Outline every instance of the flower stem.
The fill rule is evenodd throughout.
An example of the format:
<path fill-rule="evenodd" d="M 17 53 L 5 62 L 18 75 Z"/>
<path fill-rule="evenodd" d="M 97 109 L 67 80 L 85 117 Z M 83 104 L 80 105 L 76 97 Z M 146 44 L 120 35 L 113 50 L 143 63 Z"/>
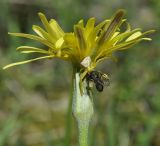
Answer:
<path fill-rule="evenodd" d="M 88 134 L 89 122 L 88 121 L 86 122 L 81 121 L 79 122 L 78 123 L 79 137 L 79 145 L 82 146 L 88 146 Z"/>
<path fill-rule="evenodd" d="M 83 93 L 81 93 L 80 88 L 80 73 L 76 71 L 74 81 L 73 87 L 74 85 L 73 95 L 72 108 L 72 112 L 76 120 L 78 125 L 79 139 L 79 146 L 88 146 L 88 132 L 89 124 L 93 114 L 93 104 L 91 98 L 91 93 L 87 87 L 87 83 L 85 79 L 82 83 L 82 87 Z"/>

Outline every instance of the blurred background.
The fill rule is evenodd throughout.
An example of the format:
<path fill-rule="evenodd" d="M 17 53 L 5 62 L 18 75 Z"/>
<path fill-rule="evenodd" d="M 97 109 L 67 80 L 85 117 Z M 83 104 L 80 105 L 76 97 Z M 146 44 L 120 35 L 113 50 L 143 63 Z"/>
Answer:
<path fill-rule="evenodd" d="M 69 63 L 59 60 L 44 60 L 11 68 L 7 70 L 2 70 L 3 66 L 10 63 L 35 57 L 32 55 L 21 55 L 14 50 L 21 45 L 25 45 L 41 47 L 41 44 L 35 42 L 27 39 L 12 37 L 6 33 L 13 32 L 33 33 L 31 28 L 33 24 L 41 25 L 37 13 L 41 12 L 45 13 L 48 19 L 55 18 L 66 32 L 72 31 L 72 27 L 78 20 L 82 18 L 86 20 L 90 17 L 96 17 L 98 22 L 110 17 L 116 10 L 121 8 L 126 9 L 127 13 L 125 17 L 129 21 L 133 28 L 141 27 L 143 30 L 156 29 L 156 33 L 149 36 L 154 40 L 150 42 L 142 42 L 129 50 L 115 53 L 118 58 L 118 62 L 107 60 L 98 66 L 98 70 L 109 74 L 111 84 L 101 93 L 94 92 L 94 100 L 95 114 L 90 129 L 89 142 L 91 146 L 160 146 L 160 37 L 159 33 L 160 19 L 160 0 L 133 0 L 135 1 L 123 0 L 120 1 L 116 0 L 64 0 L 0 0 L 0 93 L 0 146 L 74 146 L 78 145 L 77 130 L 74 120 L 70 112 L 71 108 L 70 103 L 70 91 L 72 69 Z"/>

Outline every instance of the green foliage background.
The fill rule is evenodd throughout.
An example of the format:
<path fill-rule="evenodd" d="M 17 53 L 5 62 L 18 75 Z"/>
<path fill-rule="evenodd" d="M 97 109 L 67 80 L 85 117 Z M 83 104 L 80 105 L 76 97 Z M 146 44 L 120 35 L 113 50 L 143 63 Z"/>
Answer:
<path fill-rule="evenodd" d="M 98 66 L 98 69 L 109 74 L 111 79 L 111 85 L 101 93 L 94 92 L 95 115 L 90 128 L 90 145 L 95 146 L 160 146 L 160 42 L 159 28 L 160 22 L 160 0 L 124 0 L 120 1 L 116 0 L 68 0 L 64 1 L 60 0 L 0 0 L 0 67 L 12 62 L 23 60 L 34 56 L 23 56 L 16 52 L 15 48 L 21 45 L 31 45 L 40 46 L 40 44 L 34 42 L 26 39 L 12 37 L 7 34 L 9 32 L 16 32 L 33 33 L 31 29 L 32 24 L 40 24 L 37 14 L 39 11 L 45 13 L 48 19 L 55 18 L 66 31 L 72 31 L 72 26 L 81 18 L 86 19 L 95 16 L 99 22 L 109 17 L 118 9 L 122 8 L 127 10 L 126 18 L 132 24 L 133 28 L 138 27 L 143 28 L 143 30 L 154 29 L 158 31 L 152 36 L 153 42 L 142 42 L 131 49 L 123 52 L 116 53 L 119 62 L 114 62 L 110 60 L 106 61 Z M 58 60 L 45 60 L 32 63 L 5 70 L 0 69 L 0 146 L 73 146 L 77 145 L 77 130 L 72 117 L 69 113 L 70 105 L 70 90 L 72 69 L 69 63 Z"/>

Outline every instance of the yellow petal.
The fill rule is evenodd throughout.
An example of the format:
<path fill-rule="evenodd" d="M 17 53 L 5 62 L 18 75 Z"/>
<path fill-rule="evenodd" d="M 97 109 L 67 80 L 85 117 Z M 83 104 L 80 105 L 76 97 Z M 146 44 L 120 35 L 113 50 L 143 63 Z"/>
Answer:
<path fill-rule="evenodd" d="M 143 38 L 144 36 L 155 32 L 155 30 L 151 30 L 147 31 L 142 33 L 143 32 L 136 32 L 136 33 L 131 35 L 126 41 L 126 42 L 129 41 L 135 40 L 141 38 L 144 40 L 151 40 L 149 38 L 145 39 L 147 38 Z"/>
<path fill-rule="evenodd" d="M 87 22 L 86 26 L 85 30 L 86 28 L 85 33 L 86 39 L 88 37 L 90 33 L 94 30 L 95 20 L 95 18 L 90 18 Z"/>
<path fill-rule="evenodd" d="M 41 27 L 34 25 L 33 24 L 32 28 L 39 36 L 47 40 L 52 43 L 54 43 L 56 40 L 56 38 L 52 36 L 48 33 L 44 31 Z"/>
<path fill-rule="evenodd" d="M 153 39 L 149 38 L 141 38 L 144 40 L 151 41 Z"/>
<path fill-rule="evenodd" d="M 116 50 L 122 50 L 126 49 L 139 42 L 144 39 L 141 38 L 139 39 L 138 39 L 126 42 L 122 43 L 119 44 L 114 46 L 107 50 L 109 51 L 106 52 L 112 52 Z"/>
<path fill-rule="evenodd" d="M 42 28 L 41 31 L 39 26 L 33 25 L 32 27 L 33 31 L 35 31 L 40 37 L 45 38 L 44 33 L 45 35 L 44 31 L 45 33 L 44 29 L 42 33 Z"/>
<path fill-rule="evenodd" d="M 55 45 L 56 48 L 61 48 L 62 44 L 63 46 L 64 40 L 62 36 L 60 39 L 58 39 Z"/>
<path fill-rule="evenodd" d="M 106 49 L 116 45 L 117 44 L 122 42 L 128 37 L 140 30 L 141 29 L 136 29 L 132 31 L 126 31 L 122 33 L 118 34 L 120 35 L 113 34 L 116 35 L 115 37 L 108 41 L 105 41 L 103 45 L 102 44 L 102 48 L 106 48 Z"/>
<path fill-rule="evenodd" d="M 64 32 L 61 28 L 56 21 L 57 20 L 51 19 L 49 22 L 50 25 L 52 29 L 55 33 L 58 38 L 64 36 Z"/>
<path fill-rule="evenodd" d="M 16 50 L 21 52 L 22 53 L 28 53 L 37 52 L 47 54 L 49 54 L 49 52 L 45 50 L 39 48 L 28 46 L 21 46 L 16 49 Z"/>
<path fill-rule="evenodd" d="M 111 39 L 115 38 L 119 33 L 120 35 L 120 32 L 115 32 L 111 38 Z"/>
<path fill-rule="evenodd" d="M 100 37 L 99 41 L 99 45 L 100 45 L 105 41 L 109 40 L 120 25 L 123 21 L 122 20 L 123 17 L 125 12 L 123 11 L 125 10 L 120 10 L 117 12 L 116 13 L 108 25 L 105 25 L 104 29 L 102 30 L 104 31 L 102 35 Z"/>
<path fill-rule="evenodd" d="M 54 45 L 48 41 L 40 37 L 34 35 L 21 33 L 9 33 L 9 34 L 14 36 L 27 38 L 30 39 L 35 40 L 51 48 L 54 48 Z"/>
<path fill-rule="evenodd" d="M 126 39 L 126 42 L 130 41 L 137 38 L 143 34 L 140 32 L 135 32 L 135 33 L 131 35 L 131 36 Z"/>
<path fill-rule="evenodd" d="M 74 33 L 65 33 L 64 38 L 65 43 L 70 47 L 74 47 L 75 49 L 76 43 L 76 39 Z"/>
<path fill-rule="evenodd" d="M 28 60 L 14 63 L 7 65 L 4 67 L 2 68 L 5 69 L 6 69 L 14 66 L 28 63 L 38 60 L 50 58 L 53 58 L 55 56 L 42 56 L 44 57 L 40 57 Z"/>
<path fill-rule="evenodd" d="M 39 18 L 40 16 L 41 21 L 43 24 L 48 33 L 50 33 L 53 37 L 57 37 L 57 36 L 54 31 L 51 27 L 49 23 L 44 14 L 40 12 L 39 14 L 38 12 Z"/>
<path fill-rule="evenodd" d="M 84 51 L 87 47 L 86 37 L 85 39 L 85 37 L 83 28 L 77 25 L 75 25 L 74 28 L 75 35 L 77 39 L 79 46 L 79 48 L 82 50 L 79 52 L 84 53 Z"/>
<path fill-rule="evenodd" d="M 82 18 L 78 23 L 79 26 L 83 28 L 84 28 L 84 22 Z"/>

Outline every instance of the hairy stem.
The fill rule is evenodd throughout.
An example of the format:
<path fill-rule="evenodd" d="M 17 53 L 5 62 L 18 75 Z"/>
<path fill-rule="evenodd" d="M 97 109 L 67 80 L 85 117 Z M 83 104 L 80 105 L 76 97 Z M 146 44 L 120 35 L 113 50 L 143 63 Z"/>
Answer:
<path fill-rule="evenodd" d="M 78 123 L 79 137 L 79 145 L 82 146 L 88 146 L 88 134 L 89 122 L 87 122 L 89 121 L 85 122 L 82 121 Z"/>
<path fill-rule="evenodd" d="M 80 79 L 80 73 L 76 71 L 75 76 L 73 83 L 74 83 L 73 86 L 74 87 L 73 94 L 72 108 L 72 112 L 76 120 L 78 125 L 79 143 L 80 146 L 88 146 L 88 132 L 89 124 L 93 114 L 93 104 L 91 98 L 91 94 L 87 87 L 87 84 L 85 80 L 82 83 L 82 87 L 83 93 L 80 92 L 80 83 L 79 85 Z"/>

